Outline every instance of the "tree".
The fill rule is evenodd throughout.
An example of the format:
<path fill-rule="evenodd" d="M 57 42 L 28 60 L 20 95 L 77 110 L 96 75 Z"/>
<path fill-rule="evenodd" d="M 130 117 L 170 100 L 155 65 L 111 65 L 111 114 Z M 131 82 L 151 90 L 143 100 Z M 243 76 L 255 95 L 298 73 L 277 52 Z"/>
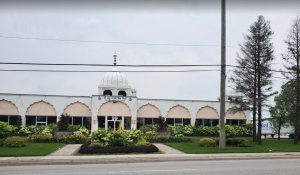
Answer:
<path fill-rule="evenodd" d="M 295 108 L 293 111 L 297 112 L 296 113 L 292 119 L 292 122 L 295 128 L 295 130 L 294 143 L 298 143 L 299 137 L 299 130 L 300 104 L 300 72 L 299 68 L 300 60 L 300 17 L 298 16 L 292 25 L 289 33 L 285 42 L 287 45 L 287 51 L 286 53 L 282 55 L 284 60 L 286 61 L 285 67 L 288 71 L 282 74 L 288 79 L 295 82 L 296 86 L 296 91 L 295 95 L 296 101 Z"/>
<path fill-rule="evenodd" d="M 59 131 L 67 131 L 69 124 L 69 116 L 67 115 L 62 114 L 60 117 L 60 118 L 57 124 L 59 129 Z"/>
<path fill-rule="evenodd" d="M 271 121 L 273 128 L 273 130 L 277 133 L 278 137 L 278 140 L 280 140 L 281 130 L 281 128 L 286 126 L 288 119 L 287 117 L 288 111 L 286 111 L 286 109 L 284 105 L 285 102 L 283 100 L 285 99 L 284 95 L 287 95 L 282 93 L 275 97 L 275 100 L 276 104 L 274 107 L 270 107 L 269 111 L 271 115 L 270 123 Z"/>
<path fill-rule="evenodd" d="M 233 72 L 233 75 L 230 79 L 233 84 L 233 88 L 239 93 L 243 94 L 244 97 L 232 102 L 239 104 L 239 110 L 252 110 L 253 126 L 253 141 L 258 141 L 256 142 L 261 143 L 261 134 L 262 112 L 262 107 L 267 105 L 265 103 L 268 98 L 276 93 L 271 92 L 272 88 L 271 74 L 271 64 L 274 58 L 273 55 L 273 46 L 271 42 L 271 37 L 273 33 L 271 30 L 270 23 L 265 20 L 263 16 L 258 16 L 258 19 L 250 26 L 249 30 L 249 34 L 245 35 L 245 42 L 242 44 L 240 44 L 240 54 L 237 55 L 237 65 Z M 257 130 L 257 134 L 256 131 L 256 114 L 257 116 Z"/>

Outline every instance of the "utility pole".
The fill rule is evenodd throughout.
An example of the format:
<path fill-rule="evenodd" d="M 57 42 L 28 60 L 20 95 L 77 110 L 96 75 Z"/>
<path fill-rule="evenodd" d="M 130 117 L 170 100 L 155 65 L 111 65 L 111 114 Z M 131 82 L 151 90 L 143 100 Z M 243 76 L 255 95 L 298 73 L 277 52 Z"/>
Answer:
<path fill-rule="evenodd" d="M 219 123 L 220 127 L 219 140 L 219 148 L 221 149 L 225 148 L 226 144 L 225 131 L 225 90 L 226 84 L 225 86 L 226 78 L 226 23 L 225 25 L 226 19 L 226 14 L 225 7 L 226 5 L 225 0 L 221 0 L 221 73 L 220 92 L 220 118 Z"/>

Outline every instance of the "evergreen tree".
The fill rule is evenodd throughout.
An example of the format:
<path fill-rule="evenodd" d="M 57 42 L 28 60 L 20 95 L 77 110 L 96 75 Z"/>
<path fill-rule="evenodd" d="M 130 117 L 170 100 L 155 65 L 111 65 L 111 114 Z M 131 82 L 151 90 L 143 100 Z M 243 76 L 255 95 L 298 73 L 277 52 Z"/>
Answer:
<path fill-rule="evenodd" d="M 285 42 L 287 45 L 287 51 L 284 55 L 283 53 L 283 58 L 286 62 L 285 67 L 288 71 L 285 73 L 283 73 L 286 78 L 294 82 L 295 82 L 296 86 L 295 85 L 296 91 L 295 96 L 292 97 L 296 98 L 295 102 L 296 101 L 295 109 L 293 109 L 295 112 L 294 118 L 292 120 L 292 124 L 294 125 L 295 129 L 294 143 L 298 143 L 299 137 L 299 132 L 300 128 L 299 123 L 300 123 L 299 119 L 300 115 L 300 72 L 299 68 L 300 58 L 300 17 L 298 16 L 292 25 L 286 41 Z"/>
<path fill-rule="evenodd" d="M 282 127 L 286 127 L 286 125 L 288 121 L 288 117 L 289 111 L 287 111 L 287 109 L 285 105 L 286 103 L 286 101 L 285 101 L 287 97 L 284 96 L 288 94 L 286 94 L 285 91 L 281 91 L 283 92 L 281 93 L 277 96 L 275 98 L 276 105 L 274 107 L 270 107 L 269 111 L 271 116 L 270 122 L 272 123 L 272 128 L 276 133 L 278 136 L 278 140 L 280 140 L 281 130 Z"/>
<path fill-rule="evenodd" d="M 239 110 L 252 110 L 253 126 L 253 141 L 258 141 L 258 143 L 261 143 L 261 132 L 262 112 L 262 108 L 265 104 L 267 98 L 275 94 L 271 92 L 272 86 L 271 76 L 272 74 L 270 69 L 273 58 L 273 46 L 271 42 L 271 37 L 273 33 L 271 30 L 269 22 L 265 20 L 263 16 L 258 16 L 258 19 L 250 26 L 249 30 L 249 34 L 245 35 L 245 42 L 240 45 L 240 54 L 237 55 L 237 66 L 233 72 L 233 76 L 230 78 L 233 84 L 233 88 L 239 93 L 243 94 L 243 98 L 233 102 L 236 103 L 240 106 Z M 257 118 L 257 134 L 256 131 L 256 114 Z"/>

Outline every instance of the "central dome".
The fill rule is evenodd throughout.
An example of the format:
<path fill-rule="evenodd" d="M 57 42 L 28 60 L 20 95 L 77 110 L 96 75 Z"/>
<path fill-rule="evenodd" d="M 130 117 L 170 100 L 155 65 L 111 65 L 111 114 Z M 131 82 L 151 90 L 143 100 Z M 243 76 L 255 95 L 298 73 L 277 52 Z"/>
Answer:
<path fill-rule="evenodd" d="M 109 88 L 126 89 L 131 88 L 128 83 L 128 79 L 127 78 L 123 73 L 119 72 L 117 68 L 112 68 L 114 69 L 110 72 L 107 72 L 103 77 L 100 83 L 99 87 L 105 88 Z"/>

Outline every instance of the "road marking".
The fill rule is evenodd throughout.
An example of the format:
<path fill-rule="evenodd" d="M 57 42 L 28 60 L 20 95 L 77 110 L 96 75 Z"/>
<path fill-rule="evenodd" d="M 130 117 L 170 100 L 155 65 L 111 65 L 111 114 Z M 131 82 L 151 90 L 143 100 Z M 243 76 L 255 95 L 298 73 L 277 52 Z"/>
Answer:
<path fill-rule="evenodd" d="M 198 169 L 172 169 L 170 170 L 139 170 L 125 171 L 118 171 L 121 173 L 141 173 L 145 172 L 143 173 L 150 172 L 171 172 L 186 171 L 195 171 Z"/>

